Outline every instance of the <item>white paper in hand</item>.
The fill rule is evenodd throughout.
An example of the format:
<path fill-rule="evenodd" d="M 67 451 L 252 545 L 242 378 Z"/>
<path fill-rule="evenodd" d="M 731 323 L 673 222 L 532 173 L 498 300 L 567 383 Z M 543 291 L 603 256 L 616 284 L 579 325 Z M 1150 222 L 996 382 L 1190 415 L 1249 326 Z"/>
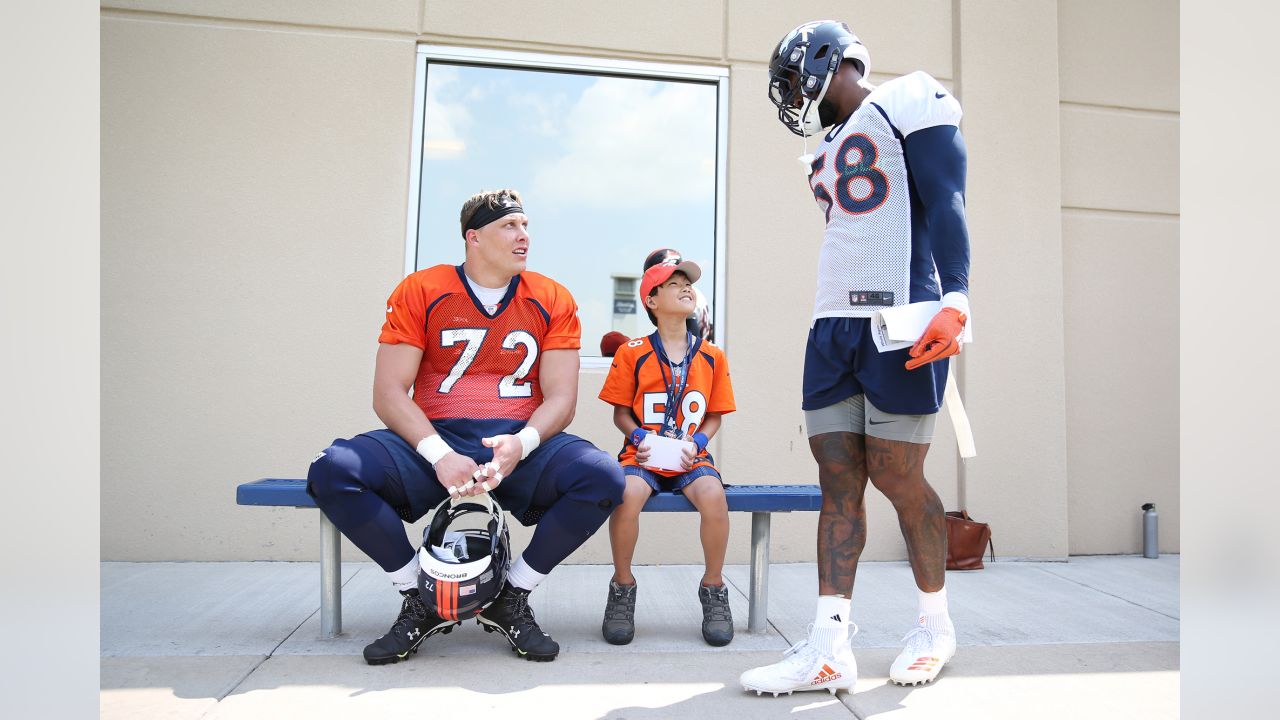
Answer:
<path fill-rule="evenodd" d="M 684 448 L 697 449 L 693 442 L 665 437 L 651 431 L 641 444 L 650 448 L 649 457 L 645 467 L 664 470 L 683 470 L 683 453 Z"/>
<path fill-rule="evenodd" d="M 911 347 L 924 333 L 932 319 L 943 307 L 941 301 L 925 301 L 879 310 L 871 318 L 871 328 L 874 342 L 879 352 L 886 352 Z M 966 322 L 961 338 L 964 343 L 972 342 L 972 322 Z"/>

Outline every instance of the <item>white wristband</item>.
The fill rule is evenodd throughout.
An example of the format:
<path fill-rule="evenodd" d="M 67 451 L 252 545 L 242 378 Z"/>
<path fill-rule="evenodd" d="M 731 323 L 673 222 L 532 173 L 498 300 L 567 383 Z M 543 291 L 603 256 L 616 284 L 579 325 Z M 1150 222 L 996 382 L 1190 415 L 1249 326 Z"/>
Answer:
<path fill-rule="evenodd" d="M 522 460 L 528 457 L 540 444 L 540 436 L 538 430 L 531 425 L 527 425 L 517 433 L 515 437 L 519 438 L 522 444 Z"/>
<path fill-rule="evenodd" d="M 454 451 L 438 434 L 432 434 L 422 439 L 418 444 L 416 448 L 417 452 L 429 462 L 433 466 L 449 453 Z"/>
<path fill-rule="evenodd" d="M 967 295 L 958 291 L 951 291 L 943 295 L 942 299 L 942 308 L 950 307 L 958 310 L 967 316 L 966 317 L 970 316 L 969 301 Z"/>

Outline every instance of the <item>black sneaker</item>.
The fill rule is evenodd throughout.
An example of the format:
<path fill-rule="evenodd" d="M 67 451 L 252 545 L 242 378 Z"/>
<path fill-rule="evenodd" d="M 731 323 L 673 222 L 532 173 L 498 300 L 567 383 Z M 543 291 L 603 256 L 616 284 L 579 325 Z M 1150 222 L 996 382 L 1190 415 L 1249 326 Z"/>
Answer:
<path fill-rule="evenodd" d="M 400 662 L 418 650 L 419 645 L 427 638 L 438 633 L 448 633 L 461 622 L 445 620 L 428 611 L 420 598 L 418 588 L 400 592 L 404 597 L 400 612 L 389 632 L 364 648 L 364 656 L 368 664 L 376 665 Z"/>
<path fill-rule="evenodd" d="M 702 607 L 703 612 L 702 633 L 705 641 L 710 645 L 717 647 L 727 645 L 732 639 L 734 635 L 733 621 L 729 604 L 727 586 L 722 584 L 717 586 L 711 586 L 699 585 L 698 594 Z"/>
<path fill-rule="evenodd" d="M 494 601 L 477 616 L 477 622 L 488 632 L 499 632 L 508 640 L 517 655 L 533 661 L 553 661 L 558 654 L 559 645 L 539 627 L 528 604 L 529 591 L 505 584 Z"/>
<path fill-rule="evenodd" d="M 609 584 L 609 589 L 602 627 L 603 638 L 610 644 L 623 645 L 630 643 L 634 636 L 634 616 L 637 588 L 637 584 L 621 585 L 611 580 Z"/>

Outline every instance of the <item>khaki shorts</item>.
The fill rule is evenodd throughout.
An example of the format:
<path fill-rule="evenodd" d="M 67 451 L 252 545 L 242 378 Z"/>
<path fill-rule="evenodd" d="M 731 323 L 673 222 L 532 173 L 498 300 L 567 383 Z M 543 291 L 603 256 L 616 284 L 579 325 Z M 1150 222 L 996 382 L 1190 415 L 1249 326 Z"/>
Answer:
<path fill-rule="evenodd" d="M 936 414 L 904 415 L 883 412 L 877 408 L 860 393 L 831 405 L 814 410 L 805 411 L 806 430 L 809 437 L 832 432 L 849 432 L 871 436 L 887 440 L 902 441 L 920 444 L 931 444 L 934 435 Z"/>

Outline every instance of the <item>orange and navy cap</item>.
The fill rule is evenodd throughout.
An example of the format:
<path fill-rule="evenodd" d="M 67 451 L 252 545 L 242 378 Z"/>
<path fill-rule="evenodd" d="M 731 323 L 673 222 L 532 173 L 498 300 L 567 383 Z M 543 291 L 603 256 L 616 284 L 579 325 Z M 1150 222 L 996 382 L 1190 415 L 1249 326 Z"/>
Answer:
<path fill-rule="evenodd" d="M 648 268 L 643 275 L 640 288 L 640 297 L 642 301 L 649 296 L 654 289 L 664 283 L 677 271 L 682 272 L 688 277 L 691 283 L 696 281 L 700 278 L 701 270 L 699 266 L 692 261 L 681 260 L 678 255 L 673 258 L 663 261 Z"/>

